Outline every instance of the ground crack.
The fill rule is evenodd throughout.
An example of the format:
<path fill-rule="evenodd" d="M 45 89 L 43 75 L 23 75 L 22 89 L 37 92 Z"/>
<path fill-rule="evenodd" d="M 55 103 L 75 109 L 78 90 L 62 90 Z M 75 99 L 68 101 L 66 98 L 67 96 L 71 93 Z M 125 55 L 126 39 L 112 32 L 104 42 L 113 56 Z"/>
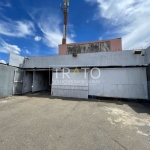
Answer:
<path fill-rule="evenodd" d="M 116 140 L 112 138 L 112 140 L 118 144 L 126 150 L 128 149 L 125 147 Z"/>

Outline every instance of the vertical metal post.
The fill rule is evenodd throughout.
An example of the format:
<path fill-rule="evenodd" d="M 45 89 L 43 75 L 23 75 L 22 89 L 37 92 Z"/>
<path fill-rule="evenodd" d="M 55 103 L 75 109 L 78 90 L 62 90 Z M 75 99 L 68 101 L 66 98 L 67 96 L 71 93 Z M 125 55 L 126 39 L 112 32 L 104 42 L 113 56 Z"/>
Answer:
<path fill-rule="evenodd" d="M 63 31 L 63 35 L 62 44 L 66 44 L 66 40 L 67 30 L 67 22 L 68 12 L 69 4 L 69 0 L 63 0 L 64 2 L 64 7 L 62 7 L 62 9 L 64 16 L 64 20 Z"/>

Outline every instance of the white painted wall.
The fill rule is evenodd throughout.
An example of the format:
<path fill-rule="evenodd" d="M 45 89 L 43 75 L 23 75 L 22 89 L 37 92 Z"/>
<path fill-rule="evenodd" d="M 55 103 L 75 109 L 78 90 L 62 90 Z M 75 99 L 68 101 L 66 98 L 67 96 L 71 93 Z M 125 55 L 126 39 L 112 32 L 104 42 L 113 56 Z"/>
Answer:
<path fill-rule="evenodd" d="M 148 99 L 147 83 L 146 68 L 142 67 L 139 67 L 135 68 L 100 68 L 101 75 L 98 79 L 94 79 L 90 74 L 91 70 L 88 71 L 88 75 L 86 80 L 84 77 L 84 72 L 80 70 L 80 74 L 76 73 L 70 73 L 70 79 L 69 79 L 65 76 L 64 80 L 62 77 L 63 77 L 62 73 L 58 73 L 58 78 L 56 78 L 56 73 L 53 73 L 52 96 L 56 96 L 67 97 L 88 98 L 88 95 L 91 95 L 103 97 L 108 97 L 125 98 L 144 99 Z M 99 73 L 97 70 L 93 70 L 92 75 L 95 77 L 97 77 Z M 76 84 L 70 83 L 66 83 L 69 81 L 73 81 L 71 80 L 78 81 L 83 81 Z"/>
<path fill-rule="evenodd" d="M 134 54 L 134 52 L 133 50 L 130 50 L 126 51 L 108 52 L 89 53 L 83 54 L 78 54 L 78 56 L 76 57 L 71 56 L 73 55 L 63 55 L 53 56 L 35 57 L 31 57 L 27 60 L 25 61 L 24 68 L 52 68 L 56 66 L 62 67 L 66 66 L 64 67 L 78 66 L 76 67 L 85 66 L 134 66 L 147 64 L 147 60 L 148 60 L 147 56 L 145 54 L 145 50 L 143 50 L 141 54 Z"/>
<path fill-rule="evenodd" d="M 19 67 L 23 68 L 24 61 L 24 57 L 14 54 L 10 53 L 9 61 L 9 65 L 17 67 Z"/>

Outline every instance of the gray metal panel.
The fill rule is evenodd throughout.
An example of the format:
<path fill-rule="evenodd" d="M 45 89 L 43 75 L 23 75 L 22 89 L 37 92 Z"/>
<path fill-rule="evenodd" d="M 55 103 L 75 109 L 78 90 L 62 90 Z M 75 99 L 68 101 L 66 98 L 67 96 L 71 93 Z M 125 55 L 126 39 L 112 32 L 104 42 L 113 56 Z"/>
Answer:
<path fill-rule="evenodd" d="M 86 79 L 84 77 L 84 72 L 80 70 L 79 69 L 80 73 L 74 73 L 72 69 L 70 74 L 69 72 L 69 78 L 66 76 L 65 75 L 63 79 L 63 77 L 62 72 L 57 73 L 58 77 L 57 79 L 56 73 L 53 72 L 52 87 L 52 89 L 51 94 L 54 96 L 69 97 L 82 98 L 86 98 L 87 100 L 88 96 L 88 73 Z"/>
<path fill-rule="evenodd" d="M 14 72 L 15 68 L 13 67 L 8 66 L 0 64 L 0 98 L 3 97 L 9 96 L 13 94 L 13 86 Z"/>
<path fill-rule="evenodd" d="M 14 54 L 10 53 L 9 64 L 9 65 L 17 67 L 21 67 L 22 69 L 24 61 L 24 57 Z"/>
<path fill-rule="evenodd" d="M 142 54 L 136 54 L 135 55 L 133 50 L 127 50 L 129 51 L 125 51 L 107 52 L 102 52 L 92 53 L 80 54 L 79 53 L 77 57 L 73 57 L 72 55 L 61 55 L 57 56 L 41 57 L 30 57 L 29 60 L 26 60 L 25 63 L 24 67 L 27 68 L 35 68 L 33 67 L 40 68 L 48 68 L 53 66 L 57 66 L 61 67 L 68 66 L 68 67 L 73 66 L 79 66 L 77 67 L 84 66 L 130 66 L 145 65 L 145 64 L 147 57 L 146 55 L 142 55 L 145 54 L 145 50 L 142 51 Z"/>
<path fill-rule="evenodd" d="M 14 96 L 16 94 L 22 94 L 23 81 L 24 71 L 19 69 L 15 69 L 14 78 L 13 92 Z"/>
<path fill-rule="evenodd" d="M 101 96 L 110 97 L 130 98 L 144 99 L 148 99 L 147 84 L 146 72 L 146 68 L 141 68 L 137 67 L 139 68 L 101 68 L 101 75 L 99 79 L 95 79 L 98 80 L 100 80 L 100 83 L 95 84 L 89 83 L 89 95 Z M 89 76 L 89 80 L 94 80 L 90 75 Z M 95 71 L 96 73 L 96 70 Z M 93 74 L 94 76 L 94 73 Z"/>
<path fill-rule="evenodd" d="M 150 45 L 145 51 L 145 58 L 146 56 L 145 64 L 150 64 Z"/>
<path fill-rule="evenodd" d="M 87 99 L 88 97 L 88 87 L 81 87 L 75 86 L 77 87 L 73 86 L 67 86 L 69 85 L 65 86 L 61 87 L 62 86 L 54 86 L 53 84 L 52 89 L 52 94 L 53 96 L 68 97 L 83 98 Z"/>
<path fill-rule="evenodd" d="M 33 76 L 33 72 L 32 71 L 28 72 L 30 71 L 26 71 L 24 72 L 23 85 L 23 91 L 21 92 L 25 93 L 32 92 Z"/>

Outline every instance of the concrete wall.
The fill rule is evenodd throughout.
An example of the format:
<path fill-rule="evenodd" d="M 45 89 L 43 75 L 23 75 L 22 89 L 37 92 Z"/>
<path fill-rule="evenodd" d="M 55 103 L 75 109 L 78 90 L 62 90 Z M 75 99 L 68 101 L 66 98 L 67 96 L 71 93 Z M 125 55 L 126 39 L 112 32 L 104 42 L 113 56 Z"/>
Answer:
<path fill-rule="evenodd" d="M 28 61 L 27 59 L 24 65 L 24 68 L 47 68 L 59 66 L 59 67 L 63 67 L 78 66 L 76 67 L 85 66 L 101 66 L 105 67 L 114 66 L 135 66 L 139 65 L 139 66 L 147 64 L 147 57 L 145 54 L 145 50 L 143 50 L 141 54 L 134 54 L 134 51 L 130 50 L 126 51 L 110 52 L 86 53 L 87 54 L 78 54 L 78 56 L 76 57 L 71 56 L 73 55 L 63 55 L 55 56 L 37 57 L 30 57 Z"/>
<path fill-rule="evenodd" d="M 122 49 L 122 39 L 121 38 L 117 38 L 117 39 L 106 40 L 102 40 L 89 42 L 76 43 L 72 43 L 63 45 L 59 45 L 59 55 L 67 55 L 67 47 L 70 46 L 78 46 L 79 44 L 79 46 L 91 44 L 102 43 L 106 42 L 110 42 L 110 50 L 113 51 L 121 51 Z"/>
<path fill-rule="evenodd" d="M 24 61 L 24 57 L 14 54 L 10 53 L 9 64 L 9 65 L 22 68 L 23 66 Z"/>
<path fill-rule="evenodd" d="M 144 99 L 148 99 L 147 81 L 146 72 L 146 67 L 139 67 L 135 68 L 101 68 L 101 74 L 100 78 L 96 79 L 94 79 L 101 82 L 96 82 L 94 83 L 90 81 L 94 80 L 89 74 L 89 77 L 90 82 L 89 85 L 89 95 L 92 95 L 104 97 L 112 97 L 125 98 Z M 96 70 L 93 71 L 93 76 L 98 76 L 95 74 L 99 72 Z"/>
<path fill-rule="evenodd" d="M 13 84 L 14 76 L 14 72 L 16 68 L 0 64 L 0 98 L 12 95 L 13 93 Z"/>
<path fill-rule="evenodd" d="M 59 45 L 59 55 L 66 55 L 67 53 L 67 44 L 62 44 L 64 45 Z"/>

